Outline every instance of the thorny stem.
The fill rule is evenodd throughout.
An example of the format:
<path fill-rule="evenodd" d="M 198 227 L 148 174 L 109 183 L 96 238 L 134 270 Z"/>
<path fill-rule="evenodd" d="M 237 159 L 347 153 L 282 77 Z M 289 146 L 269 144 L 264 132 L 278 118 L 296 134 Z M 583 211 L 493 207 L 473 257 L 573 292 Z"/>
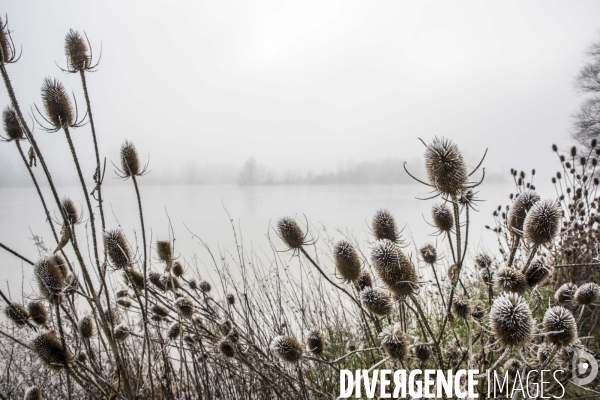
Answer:
<path fill-rule="evenodd" d="M 25 262 L 33 266 L 34 264 L 33 262 L 16 252 L 5 245 L 1 243 L 0 242 L 0 247 L 19 258 Z"/>
<path fill-rule="evenodd" d="M 62 323 L 60 314 L 59 299 L 55 299 L 54 303 L 55 307 L 55 310 L 61 343 L 62 349 L 65 354 L 68 354 Z M 68 399 L 71 400 L 71 390 L 70 373 L 70 369 L 68 363 L 68 359 L 65 362 L 65 371 L 67 383 L 67 389 Z"/>
<path fill-rule="evenodd" d="M 532 250 L 525 265 L 522 270 L 522 273 L 525 273 L 528 269 L 529 268 L 532 261 L 535 256 L 539 246 L 536 245 Z"/>
<path fill-rule="evenodd" d="M 435 346 L 438 358 L 438 361 L 435 363 L 439 365 L 437 369 L 443 369 L 443 362 L 441 358 L 442 353 L 439 345 L 439 341 L 435 339 L 435 336 L 423 311 L 418 301 L 412 291 L 409 295 L 418 312 L 419 315 L 428 332 L 429 335 Z"/>
<path fill-rule="evenodd" d="M 513 244 L 507 266 L 510 268 L 511 267 L 515 257 L 517 249 L 518 249 L 521 237 L 519 236 L 521 235 L 515 235 L 513 242 Z"/>

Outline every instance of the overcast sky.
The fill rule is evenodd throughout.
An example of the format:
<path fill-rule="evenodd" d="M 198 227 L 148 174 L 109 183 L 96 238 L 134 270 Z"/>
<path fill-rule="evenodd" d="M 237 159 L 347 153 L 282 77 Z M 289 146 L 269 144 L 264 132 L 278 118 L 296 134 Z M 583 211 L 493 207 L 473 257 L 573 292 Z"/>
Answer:
<path fill-rule="evenodd" d="M 397 156 L 410 160 L 424 151 L 417 137 L 429 140 L 435 135 L 445 135 L 456 141 L 465 151 L 470 164 L 489 146 L 488 169 L 536 168 L 550 175 L 556 166 L 549 146 L 555 142 L 568 146 L 569 119 L 581 100 L 571 85 L 584 60 L 584 52 L 600 25 L 600 1 L 581 1 L 267 1 L 15 1 L 3 1 L 16 46 L 22 46 L 22 60 L 7 67 L 23 110 L 29 111 L 32 104 L 41 105 L 40 88 L 44 76 L 58 77 L 74 93 L 82 109 L 84 100 L 78 76 L 65 74 L 54 63 L 65 66 L 64 36 L 70 28 L 87 32 L 96 56 L 102 44 L 102 60 L 97 72 L 87 76 L 102 154 L 117 161 L 119 145 L 126 138 L 134 141 L 144 158 L 150 153 L 152 170 L 177 170 L 186 163 L 240 165 L 251 155 L 272 168 L 320 171 L 339 163 Z M 54 171 L 73 175 L 67 144 L 62 133 L 44 133 L 38 127 L 36 135 Z M 93 174 L 90 132 L 88 126 L 75 131 L 77 149 Z M 11 144 L 0 145 L 0 161 L 5 169 L 17 160 Z M 1 87 L 0 106 L 9 103 L 5 89 Z"/>

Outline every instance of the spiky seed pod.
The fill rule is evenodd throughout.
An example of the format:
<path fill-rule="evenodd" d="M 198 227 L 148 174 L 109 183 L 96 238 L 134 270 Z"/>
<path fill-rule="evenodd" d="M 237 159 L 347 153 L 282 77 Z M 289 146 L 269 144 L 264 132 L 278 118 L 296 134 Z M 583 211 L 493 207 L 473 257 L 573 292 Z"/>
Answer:
<path fill-rule="evenodd" d="M 334 260 L 337 272 L 344 280 L 355 282 L 359 278 L 361 271 L 361 263 L 357 253 L 351 243 L 345 240 L 338 241 L 333 249 Z"/>
<path fill-rule="evenodd" d="M 303 354 L 303 346 L 295 338 L 287 336 L 277 336 L 271 341 L 270 346 L 271 351 L 281 360 L 291 364 L 296 363 L 300 360 Z"/>
<path fill-rule="evenodd" d="M 168 316 L 169 312 L 169 310 L 157 304 L 153 305 L 152 304 L 151 310 L 153 313 L 158 315 L 162 317 L 164 317 Z"/>
<path fill-rule="evenodd" d="M 62 83 L 57 80 L 46 77 L 43 82 L 41 90 L 43 103 L 47 116 L 47 118 L 54 128 L 59 129 L 65 126 L 71 126 L 74 121 L 74 114 L 72 104 L 65 88 Z"/>
<path fill-rule="evenodd" d="M 169 268 L 172 261 L 173 254 L 172 247 L 172 246 L 170 241 L 157 241 L 156 245 L 157 253 L 159 257 L 160 260 L 166 263 Z"/>
<path fill-rule="evenodd" d="M 89 66 L 90 60 L 87 46 L 82 36 L 79 32 L 70 29 L 65 38 L 65 51 L 68 63 L 71 69 L 75 71 L 81 71 L 87 69 Z"/>
<path fill-rule="evenodd" d="M 60 267 L 57 264 L 53 257 L 46 257 L 39 260 L 34 266 L 34 272 L 40 293 L 42 296 L 52 302 L 59 301 L 63 290 L 65 286 L 65 278 Z"/>
<path fill-rule="evenodd" d="M 85 351 L 81 351 L 80 353 L 79 351 L 77 358 L 79 362 L 84 363 L 87 361 L 88 357 L 86 352 Z"/>
<path fill-rule="evenodd" d="M 45 331 L 44 333 L 40 334 L 33 339 L 30 344 L 31 349 L 35 352 L 41 361 L 47 366 L 52 369 L 58 370 L 66 366 L 70 358 L 70 353 L 62 347 L 61 340 L 56 335 L 54 331 Z"/>
<path fill-rule="evenodd" d="M 156 314 L 152 314 L 150 318 L 151 318 L 152 321 L 156 322 L 160 322 L 165 318 L 161 316 Z"/>
<path fill-rule="evenodd" d="M 221 319 L 217 321 L 217 324 L 219 329 L 223 335 L 227 335 L 231 330 L 233 327 L 233 326 L 230 320 L 225 319 Z"/>
<path fill-rule="evenodd" d="M 70 272 L 68 266 L 68 265 L 63 257 L 59 254 L 54 254 L 50 256 L 49 256 L 58 266 L 60 268 L 62 275 L 65 279 L 69 276 Z"/>
<path fill-rule="evenodd" d="M 195 338 L 191 335 L 187 334 L 183 336 L 183 341 L 187 343 L 188 345 L 193 346 L 196 342 Z"/>
<path fill-rule="evenodd" d="M 117 304 L 127 309 L 131 307 L 132 306 L 132 302 L 129 299 L 125 298 L 118 298 L 116 302 Z"/>
<path fill-rule="evenodd" d="M 191 318 L 194 312 L 194 305 L 192 301 L 188 298 L 186 297 L 179 297 L 174 301 L 174 305 L 182 316 L 187 318 Z"/>
<path fill-rule="evenodd" d="M 198 285 L 198 287 L 203 293 L 207 293 L 211 291 L 212 287 L 210 283 L 204 280 L 202 280 Z"/>
<path fill-rule="evenodd" d="M 534 204 L 540 200 L 540 196 L 535 192 L 531 190 L 526 190 L 523 192 L 518 194 L 511 207 L 508 214 L 508 226 L 512 234 L 520 236 L 522 233 L 525 220 L 527 214 Z"/>
<path fill-rule="evenodd" d="M 12 59 L 13 55 L 11 51 L 12 49 L 9 43 L 9 39 L 8 37 L 10 33 L 7 26 L 8 22 L 6 21 L 3 22 L 0 17 L 0 63 L 7 63 Z"/>
<path fill-rule="evenodd" d="M 224 339 L 220 341 L 219 341 L 217 345 L 217 346 L 219 350 L 224 356 L 229 358 L 234 357 L 236 352 L 235 347 L 229 340 Z"/>
<path fill-rule="evenodd" d="M 528 269 L 525 274 L 527 283 L 530 287 L 541 286 L 551 277 L 554 269 L 552 266 L 545 266 L 541 259 L 535 259 L 530 265 Z"/>
<path fill-rule="evenodd" d="M 61 207 L 65 215 L 67 221 L 71 226 L 79 222 L 79 214 L 77 208 L 74 203 L 70 198 L 64 197 L 61 202 Z"/>
<path fill-rule="evenodd" d="M 544 344 L 543 344 L 538 347 L 537 355 L 537 359 L 539 363 L 540 364 L 544 364 L 553 351 L 553 349 L 549 347 Z"/>
<path fill-rule="evenodd" d="M 291 249 L 299 249 L 303 246 L 304 242 L 305 236 L 300 227 L 293 218 L 289 217 L 282 217 L 277 223 L 277 230 L 279 235 L 286 245 Z"/>
<path fill-rule="evenodd" d="M 459 269 L 457 264 L 453 264 L 449 267 L 448 272 L 448 277 L 452 283 L 452 284 L 456 284 L 458 282 L 459 276 Z"/>
<path fill-rule="evenodd" d="M 124 278 L 126 283 L 130 283 L 134 288 L 141 290 L 145 288 L 145 280 L 143 274 L 134 269 L 130 267 L 125 270 L 127 271 L 123 273 Z"/>
<path fill-rule="evenodd" d="M 373 283 L 372 278 L 368 272 L 367 270 L 362 269 L 360 274 L 355 284 L 359 291 L 361 291 L 368 287 L 372 287 Z"/>
<path fill-rule="evenodd" d="M 141 175 L 141 166 L 138 154 L 134 144 L 129 141 L 125 141 L 121 146 L 120 152 L 121 166 L 121 171 L 125 177 L 137 176 Z"/>
<path fill-rule="evenodd" d="M 468 183 L 468 175 L 466 166 L 461 153 L 455 143 L 445 138 L 438 139 L 436 136 L 427 147 L 425 154 L 425 165 L 429 181 L 435 190 L 442 194 L 454 197 L 461 193 L 465 190 Z"/>
<path fill-rule="evenodd" d="M 171 290 L 175 292 L 180 288 L 180 284 L 178 279 L 174 276 L 167 272 L 166 272 L 161 275 L 160 280 L 163 284 L 163 285 L 166 289 Z"/>
<path fill-rule="evenodd" d="M 104 232 L 104 239 L 106 251 L 112 265 L 117 269 L 126 268 L 130 266 L 133 258 L 131 251 L 124 234 L 119 228 L 114 230 L 108 230 Z"/>
<path fill-rule="evenodd" d="M 480 272 L 481 281 L 485 284 L 488 285 L 493 285 L 494 281 L 494 273 L 491 271 L 487 269 L 481 269 Z"/>
<path fill-rule="evenodd" d="M 155 271 L 150 271 L 148 274 L 148 278 L 151 283 L 159 289 L 164 291 L 167 289 L 164 282 L 162 280 L 162 275 L 159 273 Z"/>
<path fill-rule="evenodd" d="M 430 346 L 417 341 L 412 348 L 413 351 L 415 355 L 421 362 L 425 362 L 429 360 L 430 359 L 432 354 Z"/>
<path fill-rule="evenodd" d="M 226 300 L 229 305 L 234 305 L 235 303 L 235 296 L 232 294 L 230 293 L 226 295 Z"/>
<path fill-rule="evenodd" d="M 25 139 L 24 133 L 19 122 L 17 114 L 11 106 L 7 106 L 3 111 L 2 115 L 3 119 L 4 129 L 9 140 L 16 141 Z"/>
<path fill-rule="evenodd" d="M 346 344 L 346 349 L 351 352 L 355 351 L 358 349 L 358 345 L 357 342 L 353 341 L 354 340 L 349 340 Z"/>
<path fill-rule="evenodd" d="M 313 330 L 308 332 L 306 340 L 306 350 L 312 353 L 318 355 L 322 354 L 324 350 L 324 338 L 318 330 Z"/>
<path fill-rule="evenodd" d="M 42 302 L 38 301 L 32 301 L 27 306 L 30 317 L 35 324 L 40 325 L 44 325 L 48 320 L 48 314 L 46 308 Z"/>
<path fill-rule="evenodd" d="M 167 333 L 169 340 L 174 340 L 178 338 L 181 334 L 183 330 L 182 325 L 178 322 L 173 322 L 169 327 Z"/>
<path fill-rule="evenodd" d="M 421 256 L 424 262 L 430 265 L 434 265 L 436 263 L 437 259 L 437 251 L 435 247 L 431 244 L 427 244 L 421 248 L 420 251 Z"/>
<path fill-rule="evenodd" d="M 18 303 L 14 302 L 10 305 L 6 306 L 5 311 L 6 316 L 14 323 L 19 326 L 23 326 L 28 319 L 30 315 L 28 309 Z"/>
<path fill-rule="evenodd" d="M 115 312 L 113 308 L 111 308 L 110 313 L 108 309 L 104 310 L 103 316 L 105 321 L 109 324 L 114 324 L 119 322 L 119 317 Z"/>
<path fill-rule="evenodd" d="M 523 366 L 523 363 L 519 360 L 515 358 L 510 358 L 512 359 L 507 360 L 504 365 L 504 370 L 508 375 L 509 379 L 515 379 L 517 373 L 520 374 Z"/>
<path fill-rule="evenodd" d="M 115 339 L 118 341 L 122 341 L 126 340 L 129 336 L 131 332 L 129 326 L 125 324 L 119 324 L 119 325 L 115 327 L 114 332 Z"/>
<path fill-rule="evenodd" d="M 91 316 L 87 315 L 86 315 L 79 320 L 78 325 L 78 329 L 80 334 L 83 339 L 88 339 L 92 337 L 94 333 L 95 329 L 95 325 L 94 321 Z"/>
<path fill-rule="evenodd" d="M 494 286 L 500 290 L 521 294 L 526 291 L 528 287 L 527 282 L 525 275 L 518 270 L 513 268 L 505 267 L 501 267 L 494 275 Z"/>
<path fill-rule="evenodd" d="M 483 319 L 483 318 L 485 314 L 485 310 L 484 303 L 479 300 L 477 300 L 473 302 L 472 306 L 471 315 L 474 319 L 479 320 Z"/>
<path fill-rule="evenodd" d="M 569 310 L 561 306 L 555 306 L 548 309 L 545 314 L 543 322 L 547 340 L 551 343 L 557 346 L 566 346 L 574 344 L 577 339 L 578 333 L 577 324 L 573 315 Z"/>
<path fill-rule="evenodd" d="M 471 316 L 472 310 L 473 312 L 471 301 L 468 297 L 461 295 L 459 296 L 455 296 L 453 300 L 451 310 L 454 315 L 459 318 L 463 319 L 467 319 Z"/>
<path fill-rule="evenodd" d="M 597 301 L 600 299 L 600 285 L 595 283 L 591 282 L 582 285 L 575 293 L 574 298 L 577 303 L 581 305 L 588 305 Z"/>
<path fill-rule="evenodd" d="M 187 282 L 190 289 L 194 290 L 198 289 L 198 281 L 197 283 L 196 279 L 192 278 L 193 279 L 189 279 Z"/>
<path fill-rule="evenodd" d="M 478 267 L 484 269 L 490 268 L 492 265 L 493 259 L 486 253 L 479 252 L 475 257 L 475 262 L 477 266 Z"/>
<path fill-rule="evenodd" d="M 42 392 L 40 388 L 36 386 L 34 386 L 28 388 L 25 393 L 23 400 L 42 400 Z"/>
<path fill-rule="evenodd" d="M 494 300 L 490 312 L 490 325 L 493 335 L 505 346 L 513 346 L 518 347 L 526 345 L 531 339 L 534 324 L 531 311 L 526 301 L 516 293 L 503 293 Z"/>
<path fill-rule="evenodd" d="M 408 338 L 402 329 L 400 324 L 396 322 L 396 324 L 385 327 L 379 335 L 379 338 L 384 351 L 392 360 L 403 361 L 409 356 L 409 351 Z"/>
<path fill-rule="evenodd" d="M 378 240 L 373 246 L 371 253 L 373 266 L 378 276 L 390 291 L 397 295 L 404 296 L 414 292 L 416 286 L 417 276 L 414 265 L 404 254 L 396 244 L 389 240 L 386 239 L 382 240 Z"/>
<path fill-rule="evenodd" d="M 454 225 L 454 214 L 450 207 L 444 203 L 439 204 L 435 204 L 432 208 L 432 219 L 434 224 L 440 231 L 444 232 L 448 232 L 453 229 Z"/>
<path fill-rule="evenodd" d="M 527 214 L 524 224 L 524 238 L 535 246 L 551 244 L 560 231 L 562 214 L 560 207 L 555 201 L 549 200 L 541 200 L 536 202 Z"/>
<path fill-rule="evenodd" d="M 129 292 L 127 288 L 121 288 L 115 292 L 116 297 L 119 298 L 128 298 L 129 296 Z"/>
<path fill-rule="evenodd" d="M 389 314 L 392 310 L 392 303 L 389 294 L 383 289 L 378 287 L 370 288 L 369 287 L 364 289 L 360 293 L 360 298 L 361 302 L 366 309 L 372 313 L 378 316 L 384 316 Z"/>
<path fill-rule="evenodd" d="M 172 272 L 174 276 L 179 277 L 183 275 L 184 271 L 183 265 L 180 262 L 176 261 L 173 264 L 172 268 Z"/>
<path fill-rule="evenodd" d="M 373 217 L 372 224 L 372 228 L 373 234 L 376 240 L 380 240 L 387 239 L 395 243 L 398 243 L 400 239 L 399 231 L 398 231 L 395 219 L 389 211 L 384 209 L 381 209 L 376 211 Z"/>
<path fill-rule="evenodd" d="M 562 285 L 555 293 L 555 299 L 558 303 L 563 304 L 572 301 L 574 298 L 578 286 L 573 283 L 569 282 Z"/>

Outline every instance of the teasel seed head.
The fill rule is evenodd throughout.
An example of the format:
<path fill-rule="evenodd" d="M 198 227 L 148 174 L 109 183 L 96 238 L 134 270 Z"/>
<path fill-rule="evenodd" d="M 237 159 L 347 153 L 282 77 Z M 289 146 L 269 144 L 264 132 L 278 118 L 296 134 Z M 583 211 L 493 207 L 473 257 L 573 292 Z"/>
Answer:
<path fill-rule="evenodd" d="M 178 338 L 182 334 L 183 330 L 182 325 L 178 322 L 173 322 L 169 327 L 167 333 L 169 340 L 174 340 Z"/>
<path fill-rule="evenodd" d="M 220 352 L 226 357 L 231 358 L 235 356 L 236 350 L 234 344 L 229 341 L 229 340 L 224 339 L 220 341 L 219 341 L 217 346 Z"/>
<path fill-rule="evenodd" d="M 104 232 L 104 241 L 107 254 L 111 263 L 116 269 L 120 269 L 129 267 L 133 258 L 129 245 L 121 229 L 116 229 L 114 230 L 108 230 Z"/>
<path fill-rule="evenodd" d="M 187 334 L 183 336 L 183 341 L 187 343 L 188 345 L 193 346 L 196 342 L 195 338 L 191 335 Z"/>
<path fill-rule="evenodd" d="M 362 269 L 360 274 L 355 284 L 359 291 L 361 291 L 368 287 L 372 287 L 373 283 L 372 278 L 368 271 L 364 269 Z"/>
<path fill-rule="evenodd" d="M 126 288 L 121 288 L 115 292 L 115 296 L 118 298 L 128 298 L 129 296 L 129 290 Z"/>
<path fill-rule="evenodd" d="M 70 69 L 74 71 L 81 71 L 85 70 L 89 67 L 90 59 L 87 46 L 82 36 L 79 32 L 70 29 L 65 38 L 65 52 Z"/>
<path fill-rule="evenodd" d="M 172 246 L 170 241 L 157 241 L 156 246 L 157 252 L 160 260 L 167 264 L 167 270 L 170 270 L 171 265 L 173 256 Z"/>
<path fill-rule="evenodd" d="M 72 126 L 75 118 L 71 101 L 63 84 L 57 80 L 46 77 L 43 82 L 41 90 L 44 107 L 49 121 L 55 129 Z"/>
<path fill-rule="evenodd" d="M 378 316 L 384 316 L 390 314 L 392 310 L 392 302 L 388 293 L 384 289 L 377 287 L 367 287 L 360 292 L 360 298 L 361 302 L 366 309 L 372 313 Z"/>
<path fill-rule="evenodd" d="M 235 296 L 233 294 L 229 293 L 226 296 L 226 300 L 229 305 L 234 305 L 235 303 Z"/>
<path fill-rule="evenodd" d="M 574 298 L 577 303 L 581 305 L 588 305 L 594 303 L 600 299 L 600 285 L 595 283 L 591 282 L 580 286 L 575 293 Z"/>
<path fill-rule="evenodd" d="M 321 355 L 324 350 L 324 338 L 318 330 L 313 330 L 308 333 L 306 339 L 306 347 L 307 351 L 317 355 Z"/>
<path fill-rule="evenodd" d="M 454 297 L 451 309 L 452 313 L 457 317 L 463 319 L 467 319 L 470 317 L 473 310 L 472 308 L 471 301 L 469 298 L 463 295 Z"/>
<path fill-rule="evenodd" d="M 501 267 L 494 275 L 494 286 L 500 290 L 521 294 L 525 292 L 528 288 L 526 276 L 518 270 L 513 268 L 505 267 Z"/>
<path fill-rule="evenodd" d="M 474 319 L 478 320 L 482 320 L 485 315 L 485 308 L 483 302 L 479 300 L 477 300 L 473 302 L 472 306 L 471 315 Z"/>
<path fill-rule="evenodd" d="M 425 154 L 425 164 L 429 182 L 436 191 L 444 195 L 455 197 L 466 189 L 468 182 L 468 175 L 466 165 L 460 151 L 454 142 L 445 138 L 438 139 L 436 136 L 427 147 Z"/>
<path fill-rule="evenodd" d="M 48 314 L 46 308 L 42 302 L 38 301 L 32 301 L 27 306 L 30 317 L 35 324 L 40 325 L 44 325 L 48 320 Z"/>
<path fill-rule="evenodd" d="M 540 200 L 540 196 L 535 192 L 531 190 L 525 190 L 524 192 L 517 194 L 517 196 L 513 202 L 508 214 L 508 226 L 512 234 L 520 236 L 522 233 L 525 220 L 527 214 L 534 204 Z"/>
<path fill-rule="evenodd" d="M 162 317 L 165 317 L 169 315 L 169 310 L 157 304 L 151 306 L 151 310 L 153 313 L 158 315 Z"/>
<path fill-rule="evenodd" d="M 560 231 L 561 224 L 562 212 L 559 206 L 555 201 L 549 200 L 540 200 L 534 204 L 526 216 L 524 224 L 524 235 L 525 239 L 534 245 L 547 245 L 553 242 L 553 241 Z"/>
<path fill-rule="evenodd" d="M 574 344 L 578 336 L 577 324 L 573 315 L 569 310 L 561 306 L 555 306 L 548 309 L 545 314 L 543 321 L 546 338 L 549 342 L 557 346 L 566 346 Z"/>
<path fill-rule="evenodd" d="M 119 322 L 119 316 L 116 312 L 115 314 L 114 308 L 111 308 L 110 313 L 108 309 L 105 309 L 103 313 L 103 317 L 105 321 L 109 324 L 115 324 Z"/>
<path fill-rule="evenodd" d="M 402 329 L 400 324 L 396 322 L 396 324 L 385 327 L 379 335 L 379 338 L 384 351 L 392 360 L 403 361 L 409 356 L 409 351 L 408 338 Z"/>
<path fill-rule="evenodd" d="M 22 128 L 19 122 L 17 114 L 11 106 L 7 106 L 3 111 L 2 115 L 4 128 L 9 141 L 16 141 L 25 139 L 24 133 Z"/>
<path fill-rule="evenodd" d="M 78 354 L 77 358 L 80 363 L 85 363 L 87 361 L 88 357 L 86 352 L 84 351 L 80 351 Z"/>
<path fill-rule="evenodd" d="M 203 280 L 198 284 L 198 288 L 199 288 L 201 292 L 206 293 L 210 292 L 212 288 L 211 284 L 205 280 Z"/>
<path fill-rule="evenodd" d="M 559 304 L 563 304 L 572 301 L 574 298 L 578 286 L 573 283 L 569 282 L 564 284 L 560 287 L 559 287 L 555 293 L 555 299 Z"/>
<path fill-rule="evenodd" d="M 503 293 L 494 300 L 490 312 L 490 325 L 493 335 L 499 340 L 502 345 L 518 347 L 524 346 L 530 342 L 532 335 L 534 323 L 531 311 L 527 302 L 516 293 Z"/>
<path fill-rule="evenodd" d="M 191 318 L 194 312 L 194 305 L 192 301 L 188 298 L 186 297 L 179 297 L 174 301 L 174 305 L 182 316 L 187 318 Z"/>
<path fill-rule="evenodd" d="M 354 282 L 358 280 L 361 273 L 361 263 L 357 253 L 351 243 L 345 240 L 340 240 L 334 247 L 333 254 L 337 273 L 345 280 Z"/>
<path fill-rule="evenodd" d="M 123 274 L 126 283 L 128 283 L 135 289 L 141 290 L 145 288 L 145 282 L 143 274 L 134 269 L 129 266 Z"/>
<path fill-rule="evenodd" d="M 436 263 L 437 259 L 437 250 L 431 243 L 425 245 L 419 250 L 422 258 L 424 262 L 430 265 L 434 265 Z"/>
<path fill-rule="evenodd" d="M 431 359 L 432 352 L 430 346 L 417 341 L 412 348 L 414 354 L 419 361 L 424 362 L 425 362 Z"/>
<path fill-rule="evenodd" d="M 551 354 L 553 349 L 549 347 L 544 344 L 540 344 L 538 348 L 536 354 L 537 360 L 540 365 L 545 363 L 548 358 Z"/>
<path fill-rule="evenodd" d="M 304 242 L 305 236 L 300 227 L 294 219 L 290 217 L 282 217 L 277 223 L 277 230 L 279 235 L 284 242 L 289 248 L 294 250 L 299 249 L 303 246 Z"/>
<path fill-rule="evenodd" d="M 88 339 L 92 337 L 95 331 L 95 325 L 94 321 L 91 316 L 87 315 L 81 318 L 78 323 L 78 328 L 80 336 L 84 339 Z"/>
<path fill-rule="evenodd" d="M 28 320 L 30 315 L 28 309 L 19 303 L 13 302 L 12 304 L 5 307 L 5 315 L 18 326 L 23 326 Z"/>
<path fill-rule="evenodd" d="M 68 266 L 68 265 L 63 257 L 59 254 L 54 254 L 50 256 L 49 256 L 58 266 L 60 268 L 62 275 L 65 279 L 69 276 L 70 272 Z"/>
<path fill-rule="evenodd" d="M 226 319 L 221 319 L 217 321 L 217 325 L 220 331 L 223 335 L 226 335 L 232 330 L 233 326 L 230 320 Z"/>
<path fill-rule="evenodd" d="M 42 400 L 42 392 L 40 388 L 36 386 L 32 386 L 34 387 L 30 387 L 27 389 L 23 398 L 25 400 Z"/>
<path fill-rule="evenodd" d="M 198 282 L 193 278 L 192 278 L 187 281 L 187 282 L 190 289 L 194 290 L 198 289 Z"/>
<path fill-rule="evenodd" d="M 376 211 L 373 217 L 372 224 L 372 228 L 373 234 L 376 240 L 380 240 L 387 239 L 397 244 L 400 240 L 400 236 L 395 219 L 389 211 L 384 209 L 381 209 Z"/>
<path fill-rule="evenodd" d="M 34 266 L 34 272 L 40 293 L 42 296 L 52 302 L 60 301 L 61 294 L 65 286 L 65 278 L 61 269 L 58 265 L 53 257 L 46 257 L 40 259 Z"/>
<path fill-rule="evenodd" d="M 523 363 L 519 360 L 515 358 L 511 358 L 504 363 L 504 370 L 508 375 L 509 379 L 514 380 L 517 374 L 521 374 Z"/>
<path fill-rule="evenodd" d="M 179 277 L 183 275 L 184 271 L 183 265 L 178 261 L 175 261 L 173 264 L 172 268 L 172 272 L 174 276 Z"/>
<path fill-rule="evenodd" d="M 530 287 L 541 286 L 551 277 L 554 269 L 552 266 L 545 266 L 541 259 L 535 259 L 530 265 L 528 269 L 525 274 L 527 281 L 527 283 Z"/>
<path fill-rule="evenodd" d="M 454 226 L 454 214 L 450 207 L 444 203 L 440 203 L 442 204 L 437 204 L 432 207 L 432 219 L 435 226 L 442 232 L 448 232 L 452 230 Z"/>
<path fill-rule="evenodd" d="M 448 269 L 447 275 L 448 274 L 449 279 L 452 284 L 456 284 L 458 282 L 459 276 L 459 268 L 457 264 L 452 264 Z"/>
<path fill-rule="evenodd" d="M 492 267 L 492 263 L 493 261 L 491 257 L 486 253 L 480 252 L 475 257 L 475 261 L 476 265 L 480 268 L 485 269 Z"/>
<path fill-rule="evenodd" d="M 302 357 L 303 353 L 303 346 L 295 338 L 287 336 L 277 336 L 271 341 L 270 346 L 271 351 L 281 360 L 291 364 L 297 363 Z"/>
<path fill-rule="evenodd" d="M 350 340 L 346 343 L 346 349 L 351 352 L 355 351 L 358 349 L 358 345 L 356 341 Z"/>
<path fill-rule="evenodd" d="M 167 288 L 162 280 L 162 275 L 158 272 L 154 271 L 150 271 L 147 275 L 150 282 L 159 289 L 163 291 L 165 291 Z"/>
<path fill-rule="evenodd" d="M 131 307 L 132 306 L 132 302 L 129 299 L 125 298 L 118 298 L 116 302 L 117 304 L 127 309 Z"/>
<path fill-rule="evenodd" d="M 79 214 L 77 208 L 74 203 L 70 198 L 64 197 L 61 202 L 61 207 L 65 215 L 67 221 L 71 226 L 79 222 Z"/>
<path fill-rule="evenodd" d="M 179 288 L 180 288 L 180 284 L 178 278 L 177 278 L 169 273 L 170 272 L 166 272 L 162 274 L 160 279 L 164 286 L 166 288 L 176 293 Z"/>
<path fill-rule="evenodd" d="M 33 339 L 30 344 L 31 349 L 35 352 L 39 359 L 48 367 L 55 370 L 58 370 L 66 366 L 70 358 L 70 353 L 62 346 L 61 341 L 56 335 L 55 331 L 46 331 L 40 334 Z"/>
<path fill-rule="evenodd" d="M 416 287 L 417 275 L 413 264 L 404 254 L 399 247 L 390 240 L 385 239 L 376 241 L 371 251 L 372 261 L 373 266 L 378 276 L 381 280 L 392 293 L 399 296 L 404 296 L 414 292 Z"/>
<path fill-rule="evenodd" d="M 124 177 L 128 178 L 132 176 L 139 176 L 142 174 L 140 160 L 136 149 L 134 144 L 129 141 L 125 141 L 122 145 L 120 150 L 121 166 L 121 171 Z"/>
<path fill-rule="evenodd" d="M 114 330 L 114 335 L 116 340 L 119 341 L 125 341 L 129 336 L 131 332 L 129 326 L 123 323 L 118 325 L 117 325 Z"/>

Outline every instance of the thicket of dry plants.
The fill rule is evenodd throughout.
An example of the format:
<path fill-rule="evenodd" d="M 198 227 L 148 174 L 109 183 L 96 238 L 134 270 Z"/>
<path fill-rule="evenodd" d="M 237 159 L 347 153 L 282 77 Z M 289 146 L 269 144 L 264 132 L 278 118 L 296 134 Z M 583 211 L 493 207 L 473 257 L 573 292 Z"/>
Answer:
<path fill-rule="evenodd" d="M 96 132 L 86 80 L 95 67 L 89 40 L 73 30 L 65 37 L 66 72 L 79 74 L 85 98 L 85 115 L 80 118 L 77 105 L 58 80 L 47 78 L 42 85 L 42 108 L 34 107 L 36 125 L 57 135 L 63 133 L 80 180 L 84 210 L 79 210 L 72 199 L 60 197 L 42 151 L 23 113 L 9 75 L 19 59 L 6 20 L 0 25 L 0 71 L 11 102 L 3 112 L 6 152 L 14 144 L 28 170 L 53 233 L 57 249 L 34 261 L 9 245 L 10 237 L 3 236 L 1 247 L 32 268 L 39 291 L 26 295 L 25 305 L 1 293 L 8 322 L 0 326 L 0 364 L 4 367 L 0 382 L 0 398 L 7 399 L 146 399 L 330 399 L 338 396 L 340 369 L 407 368 L 451 369 L 468 368 L 506 372 L 512 379 L 533 369 L 565 370 L 559 376 L 569 393 L 595 394 L 570 382 L 572 357 L 577 348 L 596 354 L 600 343 L 598 307 L 600 287 L 597 283 L 600 206 L 596 168 L 600 149 L 595 141 L 580 156 L 575 147 L 566 155 L 560 155 L 561 170 L 552 181 L 556 187 L 557 199 L 541 199 L 524 173 L 513 172 L 516 193 L 510 195 L 510 203 L 495 210 L 493 230 L 498 236 L 499 254 L 479 253 L 470 246 L 470 214 L 477 211 L 477 189 L 486 175 L 480 164 L 470 172 L 459 149 L 451 140 L 435 138 L 425 146 L 426 177 L 416 178 L 430 197 L 432 230 L 439 235 L 438 245 L 407 243 L 394 217 L 386 210 L 375 211 L 368 244 L 346 233 L 311 235 L 308 221 L 284 216 L 273 228 L 271 253 L 260 255 L 244 247 L 234 226 L 237 246 L 233 252 L 214 254 L 205 246 L 219 274 L 219 288 L 212 288 L 196 265 L 183 263 L 173 249 L 173 241 L 148 243 L 140 188 L 145 170 L 132 142 L 123 143 L 119 162 L 119 177 L 132 182 L 132 196 L 136 196 L 141 234 L 134 236 L 106 224 L 102 194 L 105 166 L 96 146 L 103 132 Z M 96 171 L 82 171 L 70 134 L 88 123 L 95 151 Z M 40 177 L 49 185 L 52 196 L 45 198 L 39 188 Z M 150 269 L 150 256 L 160 259 L 160 269 Z M 298 270 L 290 271 L 290 257 L 298 257 Z M 555 383 L 546 393 L 557 393 L 561 388 Z M 480 381 L 479 391 L 487 392 L 486 381 Z"/>

